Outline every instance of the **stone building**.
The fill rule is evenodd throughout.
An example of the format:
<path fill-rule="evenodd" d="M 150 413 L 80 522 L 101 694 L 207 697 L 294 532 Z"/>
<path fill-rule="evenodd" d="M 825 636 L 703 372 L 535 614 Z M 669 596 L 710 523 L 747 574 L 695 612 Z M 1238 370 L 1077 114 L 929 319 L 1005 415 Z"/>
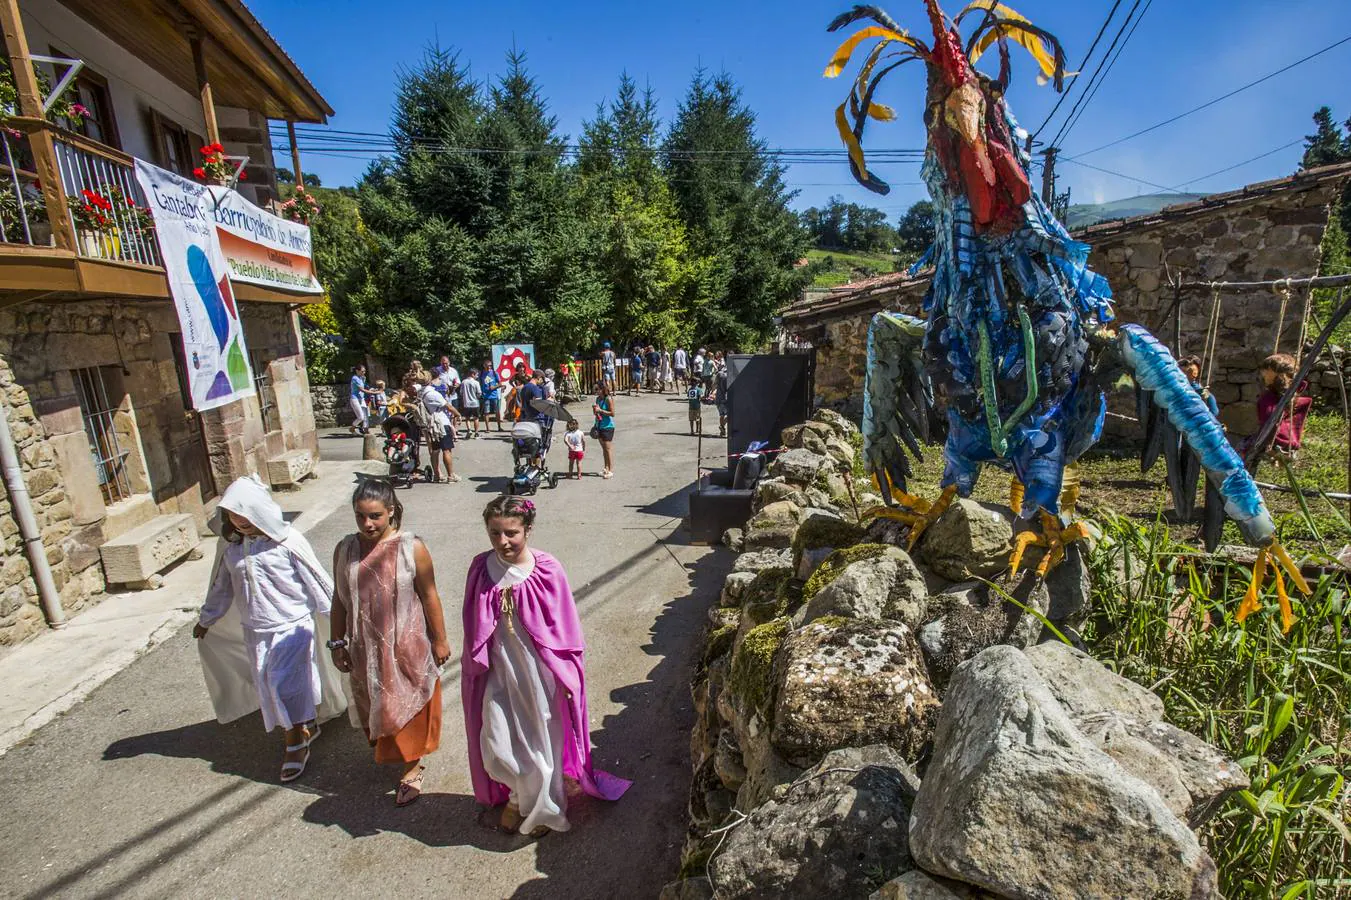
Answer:
<path fill-rule="evenodd" d="M 16 643 L 39 631 L 53 607 L 67 615 L 104 599 L 109 547 L 126 543 L 128 552 L 155 558 L 155 548 L 184 538 L 195 543 L 220 492 L 239 475 L 253 473 L 284 487 L 314 466 L 318 446 L 295 310 L 315 296 L 237 283 L 234 288 L 254 376 L 255 395 L 207 412 L 195 412 L 187 389 L 180 327 L 155 241 L 128 218 L 120 217 L 111 236 L 92 241 L 70 214 L 68 201 L 85 188 L 107 194 L 114 188 L 146 205 L 132 173 L 135 157 L 190 176 L 202 144 L 219 140 L 233 157 L 248 157 L 239 193 L 262 206 L 277 198 L 268 120 L 323 123 L 333 110 L 239 0 L 0 0 L 8 64 L 14 75 L 20 104 L 0 134 L 7 160 L 0 177 L 0 414 L 6 418 L 57 598 L 40 596 L 41 574 L 26 554 L 14 495 L 0 491 L 0 646 Z M 90 112 L 78 128 L 43 115 L 47 91 L 57 89 L 75 60 L 82 63 L 67 88 Z"/>
<path fill-rule="evenodd" d="M 1141 216 L 1079 229 L 1073 236 L 1093 246 L 1089 264 L 1109 280 L 1119 321 L 1140 323 L 1171 345 L 1174 335 L 1172 282 L 1221 281 L 1244 282 L 1318 275 L 1322 243 L 1332 202 L 1351 174 L 1351 164 L 1342 164 L 1253 185 Z M 1221 408 L 1221 418 L 1232 431 L 1244 435 L 1256 429 L 1255 399 L 1260 391 L 1255 367 L 1276 348 L 1293 354 L 1301 331 L 1307 292 L 1296 290 L 1287 299 L 1269 288 L 1221 293 L 1217 308 L 1209 291 L 1188 291 L 1180 301 L 1181 353 L 1201 355 L 1213 310 L 1219 317 L 1211 387 Z M 914 277 L 898 274 L 869 279 L 827 296 L 803 299 L 781 312 L 784 343 L 815 348 L 817 402 L 861 415 L 868 325 L 873 314 L 887 308 L 919 315 L 930 278 L 925 272 Z M 1129 413 L 1134 400 L 1117 394 L 1113 407 Z M 1316 389 L 1331 388 L 1320 379 Z"/>

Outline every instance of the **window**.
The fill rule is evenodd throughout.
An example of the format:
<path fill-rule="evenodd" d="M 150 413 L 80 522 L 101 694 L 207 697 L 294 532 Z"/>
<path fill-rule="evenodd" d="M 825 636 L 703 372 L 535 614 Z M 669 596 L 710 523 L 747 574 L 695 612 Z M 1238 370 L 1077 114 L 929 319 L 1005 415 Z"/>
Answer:
<path fill-rule="evenodd" d="M 160 162 L 166 168 L 186 177 L 190 177 L 195 164 L 190 138 L 187 131 L 175 123 L 156 114 L 158 140 L 157 149 L 160 155 Z"/>
<path fill-rule="evenodd" d="M 280 427 L 276 417 L 276 406 L 268 363 L 257 351 L 250 351 L 254 386 L 260 409 L 264 432 L 270 432 Z"/>
<path fill-rule="evenodd" d="M 75 125 L 68 121 L 61 123 L 67 128 L 108 146 L 118 149 L 121 147 L 107 80 L 91 70 L 86 64 L 78 73 L 73 84 L 69 89 L 72 101 L 80 103 L 89 111 L 80 124 Z M 51 55 L 66 58 L 72 58 L 71 54 L 52 48 Z M 58 81 L 65 73 L 68 67 L 54 66 Z"/>
<path fill-rule="evenodd" d="M 72 371 L 95 468 L 106 505 L 111 505 L 130 496 L 132 492 L 126 469 L 128 451 L 121 448 L 114 420 L 119 406 L 112 402 L 105 378 L 105 367 L 91 367 Z"/>

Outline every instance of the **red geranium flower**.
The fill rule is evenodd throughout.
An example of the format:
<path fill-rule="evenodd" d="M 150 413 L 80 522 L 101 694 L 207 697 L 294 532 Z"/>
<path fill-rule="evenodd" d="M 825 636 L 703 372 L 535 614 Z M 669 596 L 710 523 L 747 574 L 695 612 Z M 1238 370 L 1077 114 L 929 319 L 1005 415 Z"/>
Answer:
<path fill-rule="evenodd" d="M 193 170 L 194 177 L 200 179 L 204 179 L 206 175 L 205 171 L 202 167 L 198 167 Z"/>
<path fill-rule="evenodd" d="M 247 181 L 247 174 L 245 171 L 241 170 L 238 176 L 238 180 L 243 181 Z"/>

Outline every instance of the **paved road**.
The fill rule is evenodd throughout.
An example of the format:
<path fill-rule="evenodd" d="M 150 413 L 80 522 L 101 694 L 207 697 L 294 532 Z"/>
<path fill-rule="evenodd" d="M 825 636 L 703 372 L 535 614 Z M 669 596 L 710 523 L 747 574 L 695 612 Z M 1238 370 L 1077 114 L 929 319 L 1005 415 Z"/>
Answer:
<path fill-rule="evenodd" d="M 395 774 L 373 763 L 363 738 L 343 721 L 325 728 L 306 776 L 291 786 L 276 783 L 281 737 L 263 733 L 257 715 L 224 727 L 213 720 L 188 628 L 132 665 L 76 708 L 0 758 L 0 897 L 256 897 L 325 895 L 460 898 L 651 898 L 675 870 L 684 833 L 691 709 L 687 682 L 706 612 L 730 561 L 725 552 L 690 546 L 679 524 L 696 461 L 682 402 L 658 396 L 619 400 L 616 478 L 567 482 L 536 497 L 541 512 L 534 544 L 559 556 L 570 575 L 587 633 L 590 710 L 597 764 L 636 783 L 616 805 L 578 797 L 572 808 L 574 831 L 532 843 L 482 828 L 468 779 L 456 662 L 445 670 L 446 712 L 441 750 L 430 758 L 425 795 L 414 807 L 395 809 L 389 789 Z M 454 647 L 459 652 L 459 606 L 468 560 L 486 547 L 480 517 L 483 504 L 502 489 L 510 467 L 507 446 L 495 438 L 464 442 L 455 457 L 465 481 L 457 485 L 418 485 L 403 493 L 407 525 L 427 539 L 435 559 Z M 351 528 L 350 515 L 340 510 L 309 533 L 321 557 Z M 329 457 L 357 454 L 357 440 L 325 436 Z M 721 449 L 706 440 L 706 456 Z"/>

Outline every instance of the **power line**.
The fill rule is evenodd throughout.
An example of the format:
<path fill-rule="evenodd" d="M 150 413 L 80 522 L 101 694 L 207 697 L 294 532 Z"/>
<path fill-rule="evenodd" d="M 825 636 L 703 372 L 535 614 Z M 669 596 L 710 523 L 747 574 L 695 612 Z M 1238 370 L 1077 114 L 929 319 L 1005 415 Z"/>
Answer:
<path fill-rule="evenodd" d="M 1112 7 L 1076 71 L 1070 86 L 1062 92 L 1055 105 L 1044 121 L 1033 134 L 1034 140 L 1054 117 L 1069 94 L 1077 87 L 1079 76 L 1086 67 L 1101 39 L 1123 0 L 1115 0 Z"/>
<path fill-rule="evenodd" d="M 1200 111 L 1251 88 L 1351 41 L 1351 34 L 1307 56 L 1191 109 L 1159 122 L 1138 131 L 1079 154 L 1068 159 L 1077 159 L 1135 138 L 1177 121 L 1185 117 Z"/>
<path fill-rule="evenodd" d="M 1176 193 L 1191 185 L 1242 167 L 1302 143 L 1302 139 L 1297 139 L 1273 149 L 1220 169 L 1172 186 L 1166 186 L 1135 176 L 1097 166 L 1072 158 L 1066 158 L 1064 161 L 1083 167 L 1124 179 L 1148 185 L 1160 189 L 1159 193 Z M 1140 196 L 1153 196 L 1152 193 Z"/>
<path fill-rule="evenodd" d="M 1067 137 L 1087 111 L 1093 100 L 1131 40 L 1139 25 L 1152 6 L 1153 0 L 1148 0 L 1123 40 L 1120 48 L 1111 59 L 1097 84 L 1092 86 L 1083 106 L 1083 110 L 1066 125 L 1063 137 Z"/>
<path fill-rule="evenodd" d="M 1106 53 L 1099 63 L 1091 80 L 1052 141 L 1051 146 L 1059 146 L 1063 140 L 1070 132 L 1088 106 L 1118 58 L 1130 40 L 1153 0 L 1149 0 L 1144 9 L 1137 18 L 1135 14 L 1142 0 L 1136 0 L 1116 34 Z M 1112 55 L 1120 42 L 1121 50 Z"/>

